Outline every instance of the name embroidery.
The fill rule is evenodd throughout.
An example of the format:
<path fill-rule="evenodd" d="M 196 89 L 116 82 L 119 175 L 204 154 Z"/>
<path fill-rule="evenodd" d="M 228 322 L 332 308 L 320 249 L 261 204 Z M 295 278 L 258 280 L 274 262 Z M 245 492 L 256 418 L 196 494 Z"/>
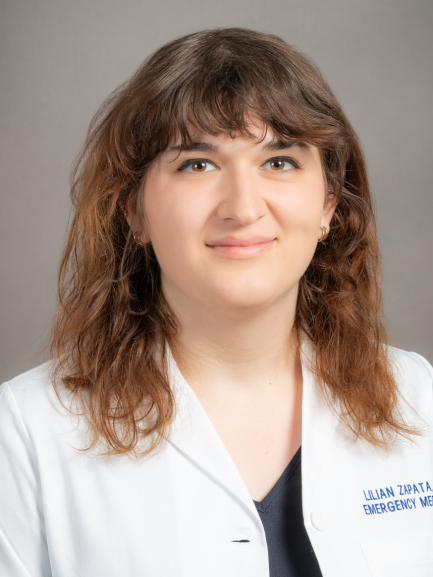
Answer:
<path fill-rule="evenodd" d="M 364 497 L 368 504 L 363 504 L 364 511 L 366 515 L 392 513 L 398 511 L 416 509 L 417 503 L 421 505 L 421 508 L 429 507 L 433 507 L 433 489 L 429 482 L 421 482 L 419 483 L 392 486 L 383 488 L 363 491 Z M 401 496 L 405 498 L 394 498 Z"/>

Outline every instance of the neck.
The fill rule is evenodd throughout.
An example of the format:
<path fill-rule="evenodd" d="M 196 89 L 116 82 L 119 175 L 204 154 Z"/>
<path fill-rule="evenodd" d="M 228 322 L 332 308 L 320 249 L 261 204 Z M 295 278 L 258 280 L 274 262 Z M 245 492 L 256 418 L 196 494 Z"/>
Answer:
<path fill-rule="evenodd" d="M 196 393 L 210 387 L 215 388 L 221 393 L 235 389 L 247 393 L 276 392 L 280 389 L 294 384 L 299 379 L 300 365 L 298 354 L 298 340 L 293 329 L 295 315 L 297 290 L 269 306 L 258 307 L 246 309 L 217 307 L 197 302 L 192 303 L 180 295 L 166 294 L 167 301 L 175 314 L 179 325 L 179 333 L 170 345 L 175 360 L 183 376 Z M 276 385 L 270 388 L 270 384 Z"/>

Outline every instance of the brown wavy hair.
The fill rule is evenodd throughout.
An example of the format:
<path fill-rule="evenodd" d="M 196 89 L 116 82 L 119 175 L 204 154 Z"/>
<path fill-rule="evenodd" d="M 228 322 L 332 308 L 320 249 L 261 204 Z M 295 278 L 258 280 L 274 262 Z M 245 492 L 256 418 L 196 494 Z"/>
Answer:
<path fill-rule="evenodd" d="M 398 434 L 406 438 L 417 431 L 402 420 L 394 367 L 386 350 L 387 336 L 382 319 L 381 273 L 376 228 L 363 154 L 355 133 L 324 78 L 309 58 L 276 36 L 239 28 L 200 31 L 170 42 L 155 52 L 140 68 L 103 103 L 90 124 L 87 137 L 73 168 L 71 193 L 74 213 L 59 272 L 59 303 L 50 341 L 52 358 L 57 362 L 55 389 L 59 396 L 57 378 L 81 400 L 91 440 L 90 448 L 103 443 L 103 455 L 128 454 L 145 455 L 157 449 L 169 431 L 176 409 L 165 365 L 157 361 L 158 350 L 166 358 L 166 342 L 174 344 L 178 326 L 161 290 L 160 268 L 151 243 L 142 248 L 134 242 L 122 211 L 126 201 L 140 211 L 140 195 L 148 168 L 176 136 L 187 144 L 192 127 L 213 135 L 236 132 L 252 138 L 250 118 L 257 117 L 278 136 L 316 146 L 320 152 L 327 185 L 337 204 L 328 241 L 319 243 L 311 263 L 300 281 L 294 330 L 299 337 L 303 333 L 315 346 L 314 372 L 329 403 L 354 435 L 386 450 Z"/>

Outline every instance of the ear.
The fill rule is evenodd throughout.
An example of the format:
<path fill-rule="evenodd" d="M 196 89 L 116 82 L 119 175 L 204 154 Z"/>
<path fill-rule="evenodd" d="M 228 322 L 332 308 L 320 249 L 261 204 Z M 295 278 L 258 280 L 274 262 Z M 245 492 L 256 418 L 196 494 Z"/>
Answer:
<path fill-rule="evenodd" d="M 337 199 L 335 193 L 329 192 L 326 197 L 323 211 L 322 216 L 321 225 L 329 229 L 331 220 L 337 205 Z"/>
<path fill-rule="evenodd" d="M 117 203 L 125 218 L 126 216 L 125 201 L 123 198 L 122 200 L 118 200 Z"/>
<path fill-rule="evenodd" d="M 123 215 L 127 222 L 129 227 L 136 230 L 132 225 L 136 223 L 132 222 L 137 219 L 134 216 L 134 209 L 133 200 L 130 196 L 126 201 L 123 199 L 118 201 L 118 204 L 122 211 Z"/>
<path fill-rule="evenodd" d="M 125 218 L 130 228 L 133 232 L 139 232 L 143 243 L 147 243 L 150 242 L 150 237 L 143 230 L 143 226 L 137 212 L 133 198 L 129 197 L 126 202 L 124 201 L 119 201 L 118 203 L 122 210 Z"/>

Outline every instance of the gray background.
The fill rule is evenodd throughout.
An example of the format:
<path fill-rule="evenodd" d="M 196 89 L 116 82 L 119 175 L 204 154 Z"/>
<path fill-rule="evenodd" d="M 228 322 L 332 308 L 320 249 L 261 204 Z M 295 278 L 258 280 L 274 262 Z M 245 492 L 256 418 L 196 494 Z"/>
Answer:
<path fill-rule="evenodd" d="M 2 0 L 0 7 L 0 151 L 1 203 L 0 252 L 1 287 L 0 382 L 41 362 L 45 358 L 32 356 L 46 337 L 56 300 L 56 272 L 69 216 L 68 177 L 71 163 L 83 140 L 91 117 L 105 97 L 132 73 L 149 54 L 167 41 L 189 32 L 221 26 L 240 26 L 277 34 L 309 54 L 321 68 L 361 138 L 367 158 L 376 207 L 384 266 L 385 310 L 395 345 L 408 350 L 415 350 L 433 362 L 432 266 L 433 226 L 432 164 L 433 116 L 432 112 L 433 0 L 236 0 L 163 0 L 159 1 L 135 0 Z"/>

